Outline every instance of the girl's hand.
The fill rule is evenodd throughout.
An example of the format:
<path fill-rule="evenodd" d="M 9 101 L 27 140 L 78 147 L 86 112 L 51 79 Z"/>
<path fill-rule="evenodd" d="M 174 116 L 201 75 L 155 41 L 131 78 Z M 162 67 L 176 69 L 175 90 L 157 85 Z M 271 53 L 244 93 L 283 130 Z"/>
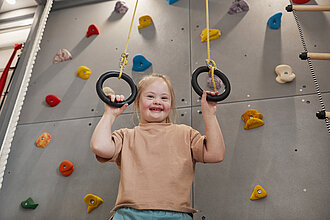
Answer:
<path fill-rule="evenodd" d="M 127 103 L 122 106 L 123 107 L 118 108 L 110 106 L 106 104 L 105 105 L 105 114 L 110 114 L 114 116 L 115 117 L 117 117 L 124 112 L 128 105 Z M 109 97 L 111 100 L 111 102 L 115 102 L 115 100 L 119 102 L 121 102 L 125 100 L 124 96 L 122 95 L 109 95 Z"/>
<path fill-rule="evenodd" d="M 217 95 L 219 93 L 217 92 L 203 91 L 201 103 L 202 112 L 204 117 L 207 116 L 209 116 L 216 115 L 217 103 L 218 102 L 208 101 L 206 99 L 207 94 L 213 95 Z"/>

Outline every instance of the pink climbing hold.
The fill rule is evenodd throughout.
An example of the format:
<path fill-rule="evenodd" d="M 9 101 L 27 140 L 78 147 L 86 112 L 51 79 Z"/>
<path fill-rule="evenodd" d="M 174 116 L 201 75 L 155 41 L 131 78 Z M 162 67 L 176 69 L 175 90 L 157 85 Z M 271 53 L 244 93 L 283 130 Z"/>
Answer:
<path fill-rule="evenodd" d="M 249 7 L 247 3 L 243 0 L 235 0 L 227 13 L 232 15 L 233 14 L 244 12 L 249 10 Z"/>
<path fill-rule="evenodd" d="M 114 11 L 120 14 L 125 14 L 128 10 L 128 6 L 127 6 L 125 1 L 117 1 L 115 6 Z"/>
<path fill-rule="evenodd" d="M 216 86 L 216 90 L 220 90 L 223 86 L 223 82 L 221 80 L 218 76 L 214 76 L 215 86 Z M 207 84 L 208 88 L 211 88 L 209 89 L 214 90 L 213 81 L 212 83 L 212 78 L 209 74 L 209 76 L 207 80 Z"/>
<path fill-rule="evenodd" d="M 66 49 L 60 49 L 56 54 L 53 60 L 53 62 L 54 64 L 65 61 L 73 59 L 72 58 L 72 56 L 70 52 Z"/>

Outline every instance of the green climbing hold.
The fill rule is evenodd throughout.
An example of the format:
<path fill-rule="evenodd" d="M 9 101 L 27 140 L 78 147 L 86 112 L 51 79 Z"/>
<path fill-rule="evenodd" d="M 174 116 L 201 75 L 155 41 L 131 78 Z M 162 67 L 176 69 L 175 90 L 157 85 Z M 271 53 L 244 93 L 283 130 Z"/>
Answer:
<path fill-rule="evenodd" d="M 26 209 L 34 209 L 39 205 L 35 203 L 34 202 L 30 196 L 27 200 L 21 202 L 21 206 Z"/>

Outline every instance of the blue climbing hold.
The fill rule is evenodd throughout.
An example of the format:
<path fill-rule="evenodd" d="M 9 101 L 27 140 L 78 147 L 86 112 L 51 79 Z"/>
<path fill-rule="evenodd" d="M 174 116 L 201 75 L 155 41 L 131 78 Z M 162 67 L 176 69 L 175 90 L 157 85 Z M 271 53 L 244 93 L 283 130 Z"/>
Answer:
<path fill-rule="evenodd" d="M 147 60 L 143 55 L 136 55 L 133 59 L 133 65 L 132 70 L 135 71 L 141 72 L 149 68 L 152 64 L 152 63 Z"/>
<path fill-rule="evenodd" d="M 280 28 L 281 22 L 282 12 L 279 12 L 270 17 L 267 23 L 268 24 L 270 29 L 278 29 Z"/>
<path fill-rule="evenodd" d="M 180 0 L 167 0 L 168 4 L 172 4 Z"/>

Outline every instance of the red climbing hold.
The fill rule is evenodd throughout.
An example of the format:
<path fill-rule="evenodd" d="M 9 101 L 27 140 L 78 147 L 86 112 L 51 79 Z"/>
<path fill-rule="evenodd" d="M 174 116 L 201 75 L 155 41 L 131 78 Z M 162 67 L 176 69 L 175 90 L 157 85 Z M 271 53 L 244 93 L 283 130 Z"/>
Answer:
<path fill-rule="evenodd" d="M 298 4 L 304 4 L 310 1 L 311 0 L 293 0 L 293 3 Z"/>
<path fill-rule="evenodd" d="M 46 100 L 45 98 L 46 102 L 50 105 L 49 106 L 53 107 L 59 104 L 61 101 L 59 98 L 54 95 L 50 95 L 46 96 Z"/>
<path fill-rule="evenodd" d="M 96 25 L 92 24 L 88 27 L 88 30 L 86 36 L 87 38 L 91 36 L 92 35 L 99 35 L 99 31 Z"/>
<path fill-rule="evenodd" d="M 65 160 L 63 161 L 62 161 L 59 167 L 59 170 L 63 176 L 70 176 L 72 173 L 74 169 L 74 167 L 72 163 L 73 162 L 67 161 L 69 160 Z"/>

